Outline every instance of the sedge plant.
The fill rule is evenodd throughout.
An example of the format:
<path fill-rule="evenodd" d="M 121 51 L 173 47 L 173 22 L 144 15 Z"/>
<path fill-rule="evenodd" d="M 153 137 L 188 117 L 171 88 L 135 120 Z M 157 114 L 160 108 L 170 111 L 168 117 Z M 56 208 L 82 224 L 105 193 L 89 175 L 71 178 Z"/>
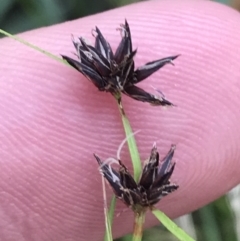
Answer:
<path fill-rule="evenodd" d="M 149 62 L 143 66 L 135 69 L 134 58 L 138 50 L 132 50 L 132 42 L 130 28 L 128 23 L 125 19 L 125 23 L 120 26 L 121 40 L 117 49 L 114 54 L 110 45 L 106 40 L 97 26 L 94 31 L 95 41 L 95 46 L 88 45 L 82 37 L 73 40 L 73 44 L 76 50 L 78 60 L 63 55 L 62 59 L 16 36 L 11 35 L 5 31 L 0 29 L 0 33 L 11 38 L 64 64 L 68 64 L 76 69 L 88 79 L 101 91 L 108 92 L 113 95 L 117 102 L 127 141 L 134 172 L 133 177 L 129 172 L 127 168 L 119 157 L 117 161 L 119 168 L 118 170 L 114 169 L 109 162 L 104 162 L 96 154 L 94 155 L 98 163 L 102 178 L 106 180 L 112 188 L 114 195 L 109 209 L 107 204 L 105 182 L 102 182 L 104 197 L 104 209 L 106 233 L 104 239 L 106 241 L 113 241 L 111 229 L 114 213 L 116 198 L 121 199 L 134 213 L 132 241 L 141 241 L 146 210 L 150 210 L 162 224 L 180 240 L 189 241 L 193 241 L 193 239 L 181 229 L 170 219 L 163 213 L 155 207 L 155 204 L 165 196 L 179 188 L 177 184 L 171 182 L 170 178 L 175 168 L 175 164 L 172 160 L 176 145 L 172 145 L 167 155 L 160 161 L 156 145 L 154 144 L 150 153 L 150 157 L 142 166 L 135 138 L 129 121 L 123 107 L 122 100 L 122 94 L 126 95 L 135 100 L 149 103 L 156 106 L 173 106 L 173 104 L 165 98 L 161 91 L 157 90 L 157 95 L 151 94 L 136 86 L 136 84 L 145 79 L 167 64 L 173 64 L 173 60 L 177 58 L 179 55 L 172 56 Z"/>

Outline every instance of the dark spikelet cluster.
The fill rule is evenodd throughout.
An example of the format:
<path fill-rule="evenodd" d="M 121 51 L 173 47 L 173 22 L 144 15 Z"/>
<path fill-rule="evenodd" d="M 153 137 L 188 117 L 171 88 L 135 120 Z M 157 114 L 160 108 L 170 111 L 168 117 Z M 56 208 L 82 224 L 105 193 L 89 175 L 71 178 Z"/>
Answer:
<path fill-rule="evenodd" d="M 86 43 L 86 42 L 81 36 L 77 41 L 73 39 L 73 43 L 77 53 L 78 61 L 66 56 L 62 56 L 69 64 L 79 71 L 85 76 L 101 91 L 109 92 L 115 96 L 121 96 L 120 94 L 123 93 L 132 98 L 140 101 L 147 102 L 153 105 L 157 105 L 168 106 L 173 104 L 165 99 L 164 95 L 159 90 L 157 96 L 146 92 L 135 85 L 145 79 L 165 65 L 174 63 L 172 61 L 178 57 L 178 55 L 152 61 L 140 67 L 135 70 L 134 61 L 134 57 L 137 51 L 132 49 L 132 42 L 130 30 L 128 23 L 125 20 L 125 24 L 120 25 L 120 29 L 122 38 L 118 47 L 115 53 L 113 53 L 111 46 L 106 40 L 99 29 L 96 27 L 94 31 L 95 41 L 95 45 L 94 47 Z M 119 102 L 121 101 L 119 97 Z"/>
<path fill-rule="evenodd" d="M 112 188 L 117 198 L 121 199 L 127 206 L 131 207 L 134 212 L 141 212 L 143 209 L 150 208 L 158 202 L 161 198 L 178 189 L 178 185 L 170 182 L 170 178 L 174 170 L 175 164 L 171 162 L 174 154 L 175 145 L 173 145 L 168 153 L 160 163 L 159 160 L 159 154 L 155 145 L 154 145 L 151 151 L 150 158 L 146 162 L 143 167 L 142 173 L 139 181 L 135 183 L 135 181 L 124 164 L 119 160 L 120 167 L 118 171 L 112 168 L 109 164 L 102 162 L 98 156 L 94 154 L 95 157 L 100 167 L 100 171 Z"/>

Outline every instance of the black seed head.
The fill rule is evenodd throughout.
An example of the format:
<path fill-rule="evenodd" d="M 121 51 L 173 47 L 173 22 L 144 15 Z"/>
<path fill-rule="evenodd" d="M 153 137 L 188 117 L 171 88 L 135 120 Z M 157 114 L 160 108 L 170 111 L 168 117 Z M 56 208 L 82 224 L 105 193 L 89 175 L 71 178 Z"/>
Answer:
<path fill-rule="evenodd" d="M 162 161 L 159 161 L 159 154 L 155 145 L 154 145 L 151 151 L 150 157 L 144 165 L 142 172 L 141 177 L 137 184 L 124 164 L 119 160 L 119 170 L 117 171 L 108 164 L 102 162 L 98 156 L 94 155 L 99 165 L 101 173 L 105 178 L 113 190 L 117 198 L 121 199 L 125 204 L 133 209 L 133 211 L 138 212 L 146 208 L 150 208 L 158 202 L 163 197 L 174 191 L 178 189 L 178 185 L 170 181 L 170 179 L 175 167 L 175 163 L 172 163 L 172 159 L 174 154 L 175 145 L 172 146 L 168 153 L 163 159 Z"/>
<path fill-rule="evenodd" d="M 136 100 L 149 103 L 153 105 L 172 106 L 171 102 L 165 99 L 164 95 L 154 95 L 146 92 L 142 89 L 136 86 L 135 85 L 148 77 L 167 64 L 173 64 L 173 60 L 179 56 L 177 55 L 149 62 L 143 66 L 138 68 L 135 70 L 134 58 L 137 51 L 132 49 L 132 42 L 130 28 L 128 23 L 125 19 L 125 23 L 120 25 L 121 40 L 114 54 L 111 47 L 97 26 L 93 31 L 95 38 L 95 43 L 94 47 L 86 43 L 86 42 L 81 36 L 77 41 L 73 39 L 74 46 L 77 52 L 78 61 L 66 56 L 62 56 L 69 64 L 80 72 L 86 77 L 101 91 L 109 92 L 115 96 L 123 93 Z"/>

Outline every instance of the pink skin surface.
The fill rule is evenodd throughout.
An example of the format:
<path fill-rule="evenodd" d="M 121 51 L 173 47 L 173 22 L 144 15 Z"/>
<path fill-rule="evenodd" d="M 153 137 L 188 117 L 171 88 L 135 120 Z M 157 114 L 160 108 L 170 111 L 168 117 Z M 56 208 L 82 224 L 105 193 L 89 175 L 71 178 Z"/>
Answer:
<path fill-rule="evenodd" d="M 115 50 L 120 40 L 119 32 L 114 30 L 127 19 L 131 28 L 134 48 L 138 48 L 136 59 L 136 67 L 149 61 L 177 54 L 182 55 L 174 61 L 176 67 L 168 65 L 140 84 L 144 89 L 153 92 L 151 85 L 162 91 L 177 107 L 167 108 L 155 107 L 123 96 L 123 102 L 134 131 L 141 130 L 136 136 L 142 161 L 149 156 L 152 145 L 156 140 L 161 156 L 166 154 L 172 143 L 178 144 L 174 158 L 177 164 L 172 180 L 180 185 L 179 190 L 160 201 L 158 207 L 172 218 L 188 213 L 212 201 L 226 192 L 240 182 L 240 123 L 240 67 L 240 46 L 239 13 L 225 6 L 205 1 L 166 1 L 146 2 L 132 5 L 81 19 L 24 33 L 19 36 L 40 47 L 57 55 L 63 54 L 71 56 L 74 48 L 71 42 L 71 34 L 85 37 L 93 42 L 91 30 L 97 25 Z M 104 232 L 104 223 L 101 178 L 98 172 L 98 167 L 92 152 L 97 153 L 101 158 L 116 157 L 116 151 L 124 136 L 121 120 L 115 101 L 110 94 L 100 92 L 85 78 L 78 72 L 43 55 L 13 40 L 4 38 L 0 42 L 1 61 L 0 66 L 0 143 L 0 241 L 33 241 L 52 240 L 65 241 L 86 240 L 93 241 L 102 240 Z M 122 203 L 118 202 L 117 213 L 121 214 L 115 219 L 114 230 L 115 238 L 132 231 L 132 211 L 126 209 Z M 130 159 L 126 145 L 121 152 L 122 161 L 130 167 Z M 159 223 L 150 212 L 147 217 L 146 228 Z M 109 201 L 112 191 L 107 187 Z"/>

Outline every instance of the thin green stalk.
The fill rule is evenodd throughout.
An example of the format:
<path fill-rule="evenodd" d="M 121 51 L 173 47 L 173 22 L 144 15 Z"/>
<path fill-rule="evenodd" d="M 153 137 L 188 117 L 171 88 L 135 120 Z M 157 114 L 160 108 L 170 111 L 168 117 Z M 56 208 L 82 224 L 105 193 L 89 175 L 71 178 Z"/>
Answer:
<path fill-rule="evenodd" d="M 63 63 L 69 66 L 69 65 L 66 61 L 59 57 L 49 52 L 42 49 L 37 46 L 30 43 L 25 40 L 20 38 L 5 31 L 1 29 L 0 28 L 0 33 L 13 39 L 33 49 L 41 53 L 42 53 L 47 56 L 61 63 Z"/>
<path fill-rule="evenodd" d="M 143 226 L 145 221 L 145 212 L 146 214 L 145 210 L 142 211 L 138 213 L 136 212 L 133 214 L 135 215 L 134 224 L 134 228 L 132 237 L 132 241 L 141 241 L 142 239 L 143 230 Z"/>
<path fill-rule="evenodd" d="M 107 212 L 108 218 L 108 224 L 110 227 L 111 228 L 112 226 L 114 214 L 116 202 L 116 199 L 115 194 L 112 198 L 109 209 L 108 210 L 108 214 Z M 109 236 L 107 228 L 105 231 L 104 241 L 108 241 L 109 240 Z"/>
<path fill-rule="evenodd" d="M 152 212 L 161 223 L 176 237 L 181 241 L 196 241 L 192 238 L 185 232 L 174 223 L 171 219 L 167 217 L 164 213 L 157 209 L 153 209 Z"/>
<path fill-rule="evenodd" d="M 132 129 L 128 120 L 128 119 L 123 110 L 123 108 L 119 101 L 118 102 L 119 98 L 117 96 L 116 98 L 121 116 L 125 132 L 126 137 L 131 136 L 131 137 L 127 139 L 128 145 L 129 150 L 131 158 L 133 164 L 134 174 L 134 179 L 137 181 L 139 178 L 141 171 L 141 163 L 139 154 L 136 143 L 133 133 Z M 110 207 L 108 213 L 109 221 L 111 226 L 112 226 L 114 213 L 115 209 L 116 200 L 115 195 L 112 199 Z M 105 233 L 104 240 L 105 241 L 109 240 L 108 239 L 108 231 L 107 228 Z"/>
<path fill-rule="evenodd" d="M 106 230 L 104 239 L 107 241 L 113 241 L 112 234 L 112 232 L 111 227 L 112 227 L 109 215 L 108 207 L 107 202 L 106 192 L 105 183 L 104 177 L 102 175 L 102 184 L 103 192 L 104 208 L 105 224 L 105 226 Z"/>
<path fill-rule="evenodd" d="M 127 139 L 128 146 L 131 158 L 132 164 L 133 164 L 134 178 L 136 182 L 138 181 L 141 173 L 142 168 L 141 163 L 140 157 L 136 143 L 130 123 L 125 113 L 124 113 L 122 104 L 120 104 L 118 99 L 116 97 L 118 104 L 119 109 L 121 116 L 123 125 L 125 132 L 126 137 L 131 136 L 131 137 Z"/>

